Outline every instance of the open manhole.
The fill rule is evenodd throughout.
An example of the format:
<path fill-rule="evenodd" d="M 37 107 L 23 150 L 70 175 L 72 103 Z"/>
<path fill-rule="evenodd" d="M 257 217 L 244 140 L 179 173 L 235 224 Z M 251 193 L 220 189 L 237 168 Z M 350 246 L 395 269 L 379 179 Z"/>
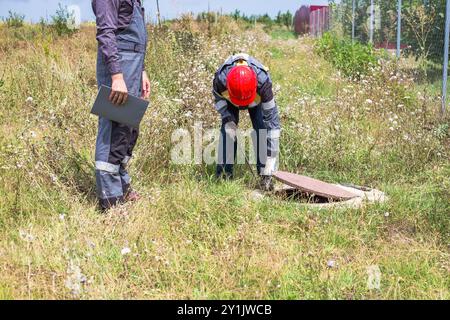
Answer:
<path fill-rule="evenodd" d="M 280 171 L 274 174 L 274 178 L 283 183 L 283 185 L 278 187 L 269 196 L 288 201 L 294 201 L 308 206 L 312 206 L 324 208 L 334 207 L 357 208 L 361 207 L 365 203 L 384 202 L 388 199 L 385 194 L 379 190 L 351 185 L 343 185 L 331 184 L 308 177 Z M 262 199 L 267 196 L 262 192 L 256 190 L 250 196 L 255 200 Z"/>
<path fill-rule="evenodd" d="M 311 193 L 304 192 L 298 189 L 293 188 L 288 186 L 284 186 L 284 187 L 276 189 L 273 193 L 274 196 L 282 200 L 289 201 L 294 201 L 302 203 L 313 204 L 322 204 L 333 203 L 342 201 L 343 200 L 338 200 L 323 196 L 321 196 Z"/>

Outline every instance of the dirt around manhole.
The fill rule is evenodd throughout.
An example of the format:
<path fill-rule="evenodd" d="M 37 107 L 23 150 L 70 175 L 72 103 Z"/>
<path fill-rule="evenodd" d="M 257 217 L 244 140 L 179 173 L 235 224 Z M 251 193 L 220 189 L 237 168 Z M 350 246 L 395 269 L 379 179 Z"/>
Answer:
<path fill-rule="evenodd" d="M 385 203 L 389 198 L 381 191 L 363 187 L 352 187 L 340 185 L 334 185 L 346 190 L 356 195 L 356 197 L 349 200 L 344 200 L 340 201 L 331 199 L 324 197 L 306 193 L 286 185 L 278 186 L 275 191 L 271 193 L 265 193 L 259 190 L 252 191 L 250 195 L 250 199 L 257 201 L 271 197 L 271 198 L 283 201 L 297 202 L 302 205 L 322 209 L 345 208 L 361 208 L 364 204 L 377 203 Z"/>

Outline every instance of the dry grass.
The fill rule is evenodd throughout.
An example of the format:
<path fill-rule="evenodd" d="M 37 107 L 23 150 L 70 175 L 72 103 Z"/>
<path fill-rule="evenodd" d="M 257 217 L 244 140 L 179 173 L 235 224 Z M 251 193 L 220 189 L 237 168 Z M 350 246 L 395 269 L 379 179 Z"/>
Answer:
<path fill-rule="evenodd" d="M 26 38 L 32 27 L 25 27 L 22 39 L 2 25 L 0 35 L 0 119 L 0 298 L 11 299 L 213 298 L 288 299 L 450 299 L 449 254 L 449 142 L 445 127 L 449 123 L 437 119 L 435 98 L 418 95 L 413 80 L 395 74 L 395 66 L 387 62 L 375 68 L 372 75 L 360 82 L 351 82 L 340 77 L 331 66 L 313 53 L 311 39 L 273 40 L 260 30 L 251 30 L 237 36 L 238 25 L 223 20 L 208 33 L 205 27 L 186 19 L 162 30 L 150 30 L 150 51 L 147 58 L 147 68 L 153 81 L 152 108 L 146 115 L 136 156 L 131 168 L 137 188 L 144 194 L 144 200 L 136 204 L 120 207 L 104 217 L 95 210 L 93 163 L 96 119 L 88 113 L 95 94 L 95 40 L 93 27 L 86 27 L 73 37 L 55 39 L 36 33 L 35 38 Z M 170 163 L 170 138 L 172 129 L 191 126 L 194 120 L 202 120 L 205 128 L 218 126 L 219 120 L 212 107 L 211 79 L 217 65 L 231 53 L 245 49 L 262 60 L 271 68 L 283 119 L 282 168 L 334 181 L 372 185 L 387 191 L 391 200 L 384 205 L 366 206 L 357 210 L 316 211 L 292 202 L 273 200 L 253 201 L 250 196 L 251 176 L 239 167 L 237 181 L 217 184 L 211 177 L 212 168 L 201 166 L 176 167 Z M 382 275 L 380 290 L 368 290 L 367 266 L 378 265 Z M 246 118 L 242 125 L 250 126 Z"/>

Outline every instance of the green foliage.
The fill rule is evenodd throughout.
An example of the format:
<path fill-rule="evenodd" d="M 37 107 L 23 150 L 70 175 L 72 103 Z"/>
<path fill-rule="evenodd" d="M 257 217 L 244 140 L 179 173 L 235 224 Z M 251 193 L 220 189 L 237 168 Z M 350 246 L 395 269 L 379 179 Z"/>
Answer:
<path fill-rule="evenodd" d="M 9 13 L 8 17 L 3 19 L 7 26 L 11 28 L 18 28 L 23 26 L 24 24 L 24 22 L 25 16 L 17 13 L 10 10 L 8 13 Z"/>
<path fill-rule="evenodd" d="M 59 4 L 58 10 L 56 12 L 54 16 L 52 16 L 52 28 L 56 31 L 59 36 L 66 35 L 71 35 L 73 34 L 78 30 L 73 27 L 75 25 L 74 20 L 75 18 L 73 12 L 69 12 L 67 6 L 62 6 L 64 5 Z"/>
<path fill-rule="evenodd" d="M 272 40 L 258 28 L 247 31 L 232 18 L 222 16 L 208 34 L 204 23 L 185 19 L 160 27 L 149 26 L 149 49 L 146 59 L 146 69 L 152 79 L 152 108 L 148 111 L 141 127 L 141 137 L 130 169 L 137 189 L 143 196 L 142 201 L 121 206 L 103 216 L 95 211 L 94 151 L 97 120 L 86 110 L 97 94 L 95 75 L 95 26 L 84 25 L 75 42 L 66 36 L 54 41 L 56 35 L 38 32 L 26 43 L 19 45 L 14 31 L 4 27 L 0 35 L 0 50 L 8 59 L 0 59 L 0 76 L 5 82 L 0 94 L 4 108 L 0 108 L 0 257 L 0 299 L 341 299 L 449 299 L 450 291 L 448 244 L 450 240 L 449 200 L 450 180 L 448 126 L 436 119 L 435 96 L 418 96 L 411 76 L 399 74 L 396 62 L 381 60 L 361 82 L 336 76 L 334 67 L 314 54 L 311 37 L 292 41 Z M 243 50 L 255 56 L 270 68 L 283 127 L 279 168 L 329 181 L 372 186 L 387 192 L 388 202 L 377 205 L 366 204 L 358 209 L 316 209 L 303 207 L 299 202 L 268 196 L 264 199 L 253 199 L 253 179 L 245 165 L 236 165 L 236 180 L 219 183 L 214 179 L 214 168 L 205 165 L 177 166 L 170 161 L 172 133 L 181 127 L 190 130 L 196 121 L 203 122 L 203 129 L 220 128 L 219 118 L 211 105 L 211 78 L 223 59 L 237 50 Z M 381 290 L 367 290 L 367 266 L 378 265 L 382 272 Z M 242 117 L 240 127 L 245 130 L 252 127 L 247 115 Z M 337 263 L 333 269 L 327 266 L 330 259 Z M 132 254 L 120 254 L 126 246 Z M 27 25 L 20 32 L 32 27 Z"/>
<path fill-rule="evenodd" d="M 316 52 L 330 62 L 346 76 L 352 78 L 358 78 L 362 75 L 366 74 L 369 70 L 369 68 L 377 62 L 377 58 L 371 45 L 363 45 L 357 42 L 353 43 L 351 40 L 338 38 L 337 36 L 331 33 L 325 33 L 317 42 L 315 48 Z"/>
<path fill-rule="evenodd" d="M 288 27 L 286 28 L 291 29 L 293 25 L 293 17 L 292 13 L 288 10 L 286 13 L 282 13 L 280 10 L 278 13 L 275 21 L 277 25 Z"/>
<path fill-rule="evenodd" d="M 293 31 L 289 30 L 287 30 L 284 28 L 274 28 L 270 33 L 272 39 L 288 40 L 291 39 L 297 39 L 297 35 Z"/>
<path fill-rule="evenodd" d="M 237 21 L 244 21 L 248 23 L 254 23 L 256 22 L 262 24 L 267 28 L 270 28 L 276 25 L 286 27 L 290 29 L 292 27 L 293 15 L 289 10 L 285 13 L 279 12 L 276 18 L 274 20 L 269 14 L 257 15 L 252 15 L 248 16 L 242 13 L 238 10 L 235 10 L 230 16 Z"/>
<path fill-rule="evenodd" d="M 422 57 L 431 59 L 437 62 L 441 62 L 443 55 L 443 47 L 446 5 L 446 1 L 442 0 L 429 1 L 417 0 L 411 0 L 402 2 L 402 43 L 408 45 L 410 53 L 417 57 Z M 374 35 L 374 43 L 382 43 L 386 41 L 394 44 L 396 40 L 397 8 L 397 1 L 376 1 L 375 4 L 380 10 L 381 21 L 380 22 L 380 28 L 375 30 Z M 356 39 L 362 42 L 368 42 L 369 38 L 368 17 L 368 12 L 371 2 L 370 0 L 358 0 L 356 4 L 355 17 L 355 35 Z M 341 0 L 338 5 L 335 1 L 330 1 L 337 10 L 334 18 L 342 27 L 342 31 L 345 36 L 351 36 L 352 32 L 352 4 L 353 0 Z"/>

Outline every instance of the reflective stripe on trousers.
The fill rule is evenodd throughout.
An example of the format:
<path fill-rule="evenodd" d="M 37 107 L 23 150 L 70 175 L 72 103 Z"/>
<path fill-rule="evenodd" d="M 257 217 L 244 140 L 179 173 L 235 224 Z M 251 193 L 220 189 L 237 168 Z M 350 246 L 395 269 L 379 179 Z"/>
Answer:
<path fill-rule="evenodd" d="M 138 137 L 138 130 L 100 117 L 99 121 L 95 155 L 96 167 L 96 173 L 97 195 L 100 201 L 101 206 L 106 209 L 122 201 L 124 196 L 129 189 L 131 180 L 126 170 L 126 165 L 131 156 Z M 142 9 L 136 1 L 133 1 L 134 5 L 133 17 L 128 28 L 120 32 L 116 35 L 119 51 L 120 63 L 129 94 L 137 96 L 140 96 L 142 91 L 142 76 L 145 54 L 144 50 L 138 50 L 128 51 L 121 48 L 146 48 L 147 36 L 144 18 L 142 13 Z M 97 76 L 98 86 L 105 85 L 111 87 L 112 80 L 103 56 L 99 49 L 97 60 Z M 138 44 L 135 46 L 129 46 L 130 43 Z"/>

